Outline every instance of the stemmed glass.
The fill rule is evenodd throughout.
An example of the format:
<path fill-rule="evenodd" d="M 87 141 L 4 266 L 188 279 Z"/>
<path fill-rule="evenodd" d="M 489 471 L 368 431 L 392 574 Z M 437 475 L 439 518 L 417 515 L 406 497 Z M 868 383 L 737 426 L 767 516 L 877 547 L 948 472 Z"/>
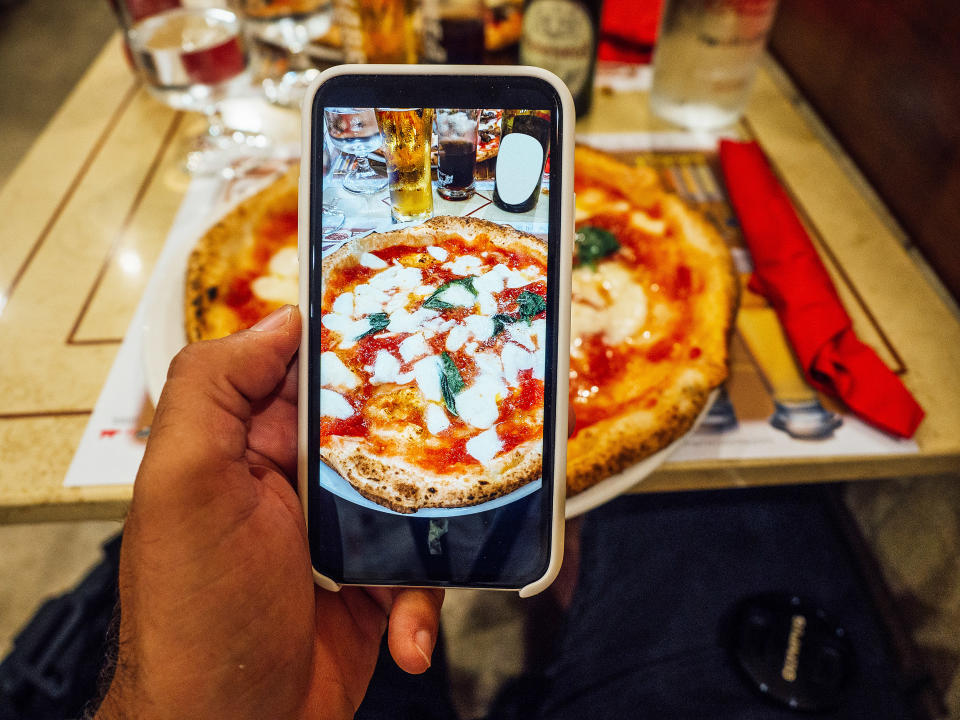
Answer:
<path fill-rule="evenodd" d="M 325 122 L 328 136 L 332 145 L 342 153 L 356 156 L 357 160 L 356 164 L 343 179 L 342 186 L 348 191 L 359 194 L 372 194 L 386 188 L 387 178 L 373 170 L 367 156 L 382 145 L 382 141 L 375 113 L 373 108 L 325 108 Z"/>
<path fill-rule="evenodd" d="M 224 3 L 209 1 L 198 7 L 170 6 L 169 2 L 144 3 L 121 0 L 116 4 L 134 62 L 153 96 L 177 109 L 203 112 L 208 120 L 208 131 L 198 139 L 187 157 L 186 166 L 189 172 L 197 174 L 215 173 L 227 169 L 236 158 L 260 151 L 270 143 L 264 135 L 226 128 L 219 107 L 225 98 L 249 87 L 248 56 L 241 29 L 241 19 Z"/>

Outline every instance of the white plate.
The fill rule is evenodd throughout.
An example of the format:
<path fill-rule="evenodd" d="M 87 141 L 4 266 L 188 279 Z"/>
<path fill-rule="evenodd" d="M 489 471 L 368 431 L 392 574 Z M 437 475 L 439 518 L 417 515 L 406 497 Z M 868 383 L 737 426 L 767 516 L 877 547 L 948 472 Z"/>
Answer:
<path fill-rule="evenodd" d="M 153 277 L 144 294 L 144 310 L 142 330 L 143 361 L 148 393 L 155 407 L 165 382 L 170 362 L 180 349 L 187 344 L 185 329 L 184 304 L 186 264 L 197 238 L 190 238 L 167 250 L 166 256 L 156 268 Z"/>
<path fill-rule="evenodd" d="M 565 517 L 569 519 L 589 511 L 627 491 L 651 473 L 664 462 L 676 451 L 689 435 L 695 432 L 708 413 L 719 391 L 715 389 L 709 396 L 705 405 L 688 432 L 667 446 L 636 464 L 567 499 L 565 506 Z"/>

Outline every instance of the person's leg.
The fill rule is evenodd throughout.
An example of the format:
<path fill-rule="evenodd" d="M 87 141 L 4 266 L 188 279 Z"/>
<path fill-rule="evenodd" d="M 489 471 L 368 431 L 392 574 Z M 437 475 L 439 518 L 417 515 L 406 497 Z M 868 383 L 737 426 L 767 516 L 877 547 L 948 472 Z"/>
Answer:
<path fill-rule="evenodd" d="M 442 632 L 436 646 L 431 667 L 422 675 L 410 675 L 399 669 L 391 657 L 385 639 L 382 644 L 376 667 L 365 697 L 354 720 L 458 720 L 450 695 L 450 685 Z"/>
<path fill-rule="evenodd" d="M 588 514 L 583 521 L 579 579 L 563 630 L 559 657 L 550 669 L 546 694 L 539 717 L 557 720 L 595 718 L 687 718 L 736 719 L 797 717 L 796 713 L 780 709 L 759 698 L 738 674 L 721 638 L 724 618 L 742 598 L 765 591 L 798 593 L 820 604 L 846 629 L 856 651 L 859 669 L 840 712 L 830 717 L 906 718 L 889 654 L 868 598 L 860 587 L 858 576 L 817 492 L 789 489 L 623 497 Z"/>

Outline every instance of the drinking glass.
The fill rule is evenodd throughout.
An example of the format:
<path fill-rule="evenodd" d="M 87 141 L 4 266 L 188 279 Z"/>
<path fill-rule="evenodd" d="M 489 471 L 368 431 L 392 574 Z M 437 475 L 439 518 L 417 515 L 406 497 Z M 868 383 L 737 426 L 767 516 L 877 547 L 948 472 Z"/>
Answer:
<path fill-rule="evenodd" d="M 149 3 L 120 0 L 118 5 L 119 14 L 136 68 L 145 81 L 151 94 L 175 109 L 202 112 L 208 120 L 207 133 L 196 140 L 194 149 L 188 153 L 186 167 L 189 172 L 200 174 L 213 173 L 226 169 L 236 157 L 264 148 L 269 142 L 263 135 L 230 129 L 225 126 L 219 107 L 222 100 L 249 86 L 247 52 L 241 31 L 241 18 L 224 3 L 207 0 L 201 5 L 170 6 L 170 2 Z"/>
<path fill-rule="evenodd" d="M 417 63 L 418 49 L 414 27 L 417 23 L 414 16 L 414 4 L 404 0 L 336 0 L 346 62 L 355 63 Z"/>
<path fill-rule="evenodd" d="M 735 0 L 667 0 L 662 11 L 660 28 L 653 59 L 653 81 L 650 98 L 651 107 L 657 115 L 669 121 L 691 129 L 714 129 L 735 123 L 744 112 L 776 9 L 777 0 L 752 0 L 746 3 Z"/>
<path fill-rule="evenodd" d="M 369 164 L 368 155 L 381 146 L 382 141 L 375 113 L 373 108 L 341 108 L 325 108 L 325 125 L 331 143 L 340 153 L 357 156 L 357 163 L 343 179 L 343 188 L 349 191 L 360 194 L 372 194 L 386 187 L 387 179 L 375 171 Z"/>
<path fill-rule="evenodd" d="M 437 192 L 442 198 L 450 200 L 462 200 L 471 197 L 474 192 L 474 177 L 478 138 L 478 109 L 458 109 L 436 108 L 436 121 L 438 140 Z"/>
<path fill-rule="evenodd" d="M 377 108 L 376 116 L 384 142 L 384 152 L 387 165 L 391 203 L 391 216 L 395 222 L 403 222 L 425 220 L 432 216 L 433 208 L 430 156 L 433 108 L 382 109 Z"/>
<path fill-rule="evenodd" d="M 233 0 L 243 15 L 250 46 L 255 81 L 260 83 L 267 98 L 272 102 L 291 107 L 298 107 L 309 85 L 319 74 L 320 70 L 343 61 L 343 51 L 333 25 L 333 0 Z"/>

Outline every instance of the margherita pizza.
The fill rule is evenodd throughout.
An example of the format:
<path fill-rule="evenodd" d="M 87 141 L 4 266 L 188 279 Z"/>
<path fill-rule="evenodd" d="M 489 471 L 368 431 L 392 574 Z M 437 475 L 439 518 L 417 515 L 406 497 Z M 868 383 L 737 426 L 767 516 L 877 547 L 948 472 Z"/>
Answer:
<path fill-rule="evenodd" d="M 188 261 L 185 302 L 186 334 L 189 342 L 222 337 L 249 327 L 282 305 L 298 303 L 298 275 L 297 242 L 298 212 L 298 166 L 259 193 L 243 201 L 207 231 L 197 244 Z"/>
<path fill-rule="evenodd" d="M 716 230 L 675 196 L 662 190 L 653 169 L 632 167 L 594 150 L 578 146 L 575 158 L 575 177 L 577 234 L 572 289 L 570 401 L 576 416 L 576 431 L 568 443 L 568 494 L 574 494 L 640 461 L 686 433 L 705 405 L 709 394 L 727 376 L 727 342 L 738 290 L 729 252 Z"/>
<path fill-rule="evenodd" d="M 365 496 L 398 512 L 467 506 L 493 499 L 541 477 L 546 323 L 546 244 L 506 226 L 470 218 L 436 217 L 416 227 L 371 235 L 351 241 L 323 260 L 323 294 L 321 304 L 321 347 L 311 353 L 319 358 L 320 457 Z"/>
<path fill-rule="evenodd" d="M 543 314 L 536 311 L 545 289 L 545 253 L 541 241 L 508 228 L 474 219 L 436 218 L 420 226 L 354 240 L 327 258 L 322 323 L 324 418 L 323 458 L 365 496 L 401 512 L 485 502 L 540 476 L 539 442 L 543 408 Z M 727 342 L 738 291 L 728 250 L 716 231 L 677 197 L 662 190 L 653 169 L 630 166 L 598 151 L 577 147 L 575 180 L 578 236 L 572 300 L 570 399 L 576 414 L 576 431 L 568 445 L 568 494 L 578 493 L 665 447 L 690 429 L 712 390 L 726 378 Z M 200 240 L 190 260 L 187 276 L 186 329 L 189 341 L 219 337 L 252 325 L 281 304 L 297 302 L 297 168 L 229 213 Z"/>

